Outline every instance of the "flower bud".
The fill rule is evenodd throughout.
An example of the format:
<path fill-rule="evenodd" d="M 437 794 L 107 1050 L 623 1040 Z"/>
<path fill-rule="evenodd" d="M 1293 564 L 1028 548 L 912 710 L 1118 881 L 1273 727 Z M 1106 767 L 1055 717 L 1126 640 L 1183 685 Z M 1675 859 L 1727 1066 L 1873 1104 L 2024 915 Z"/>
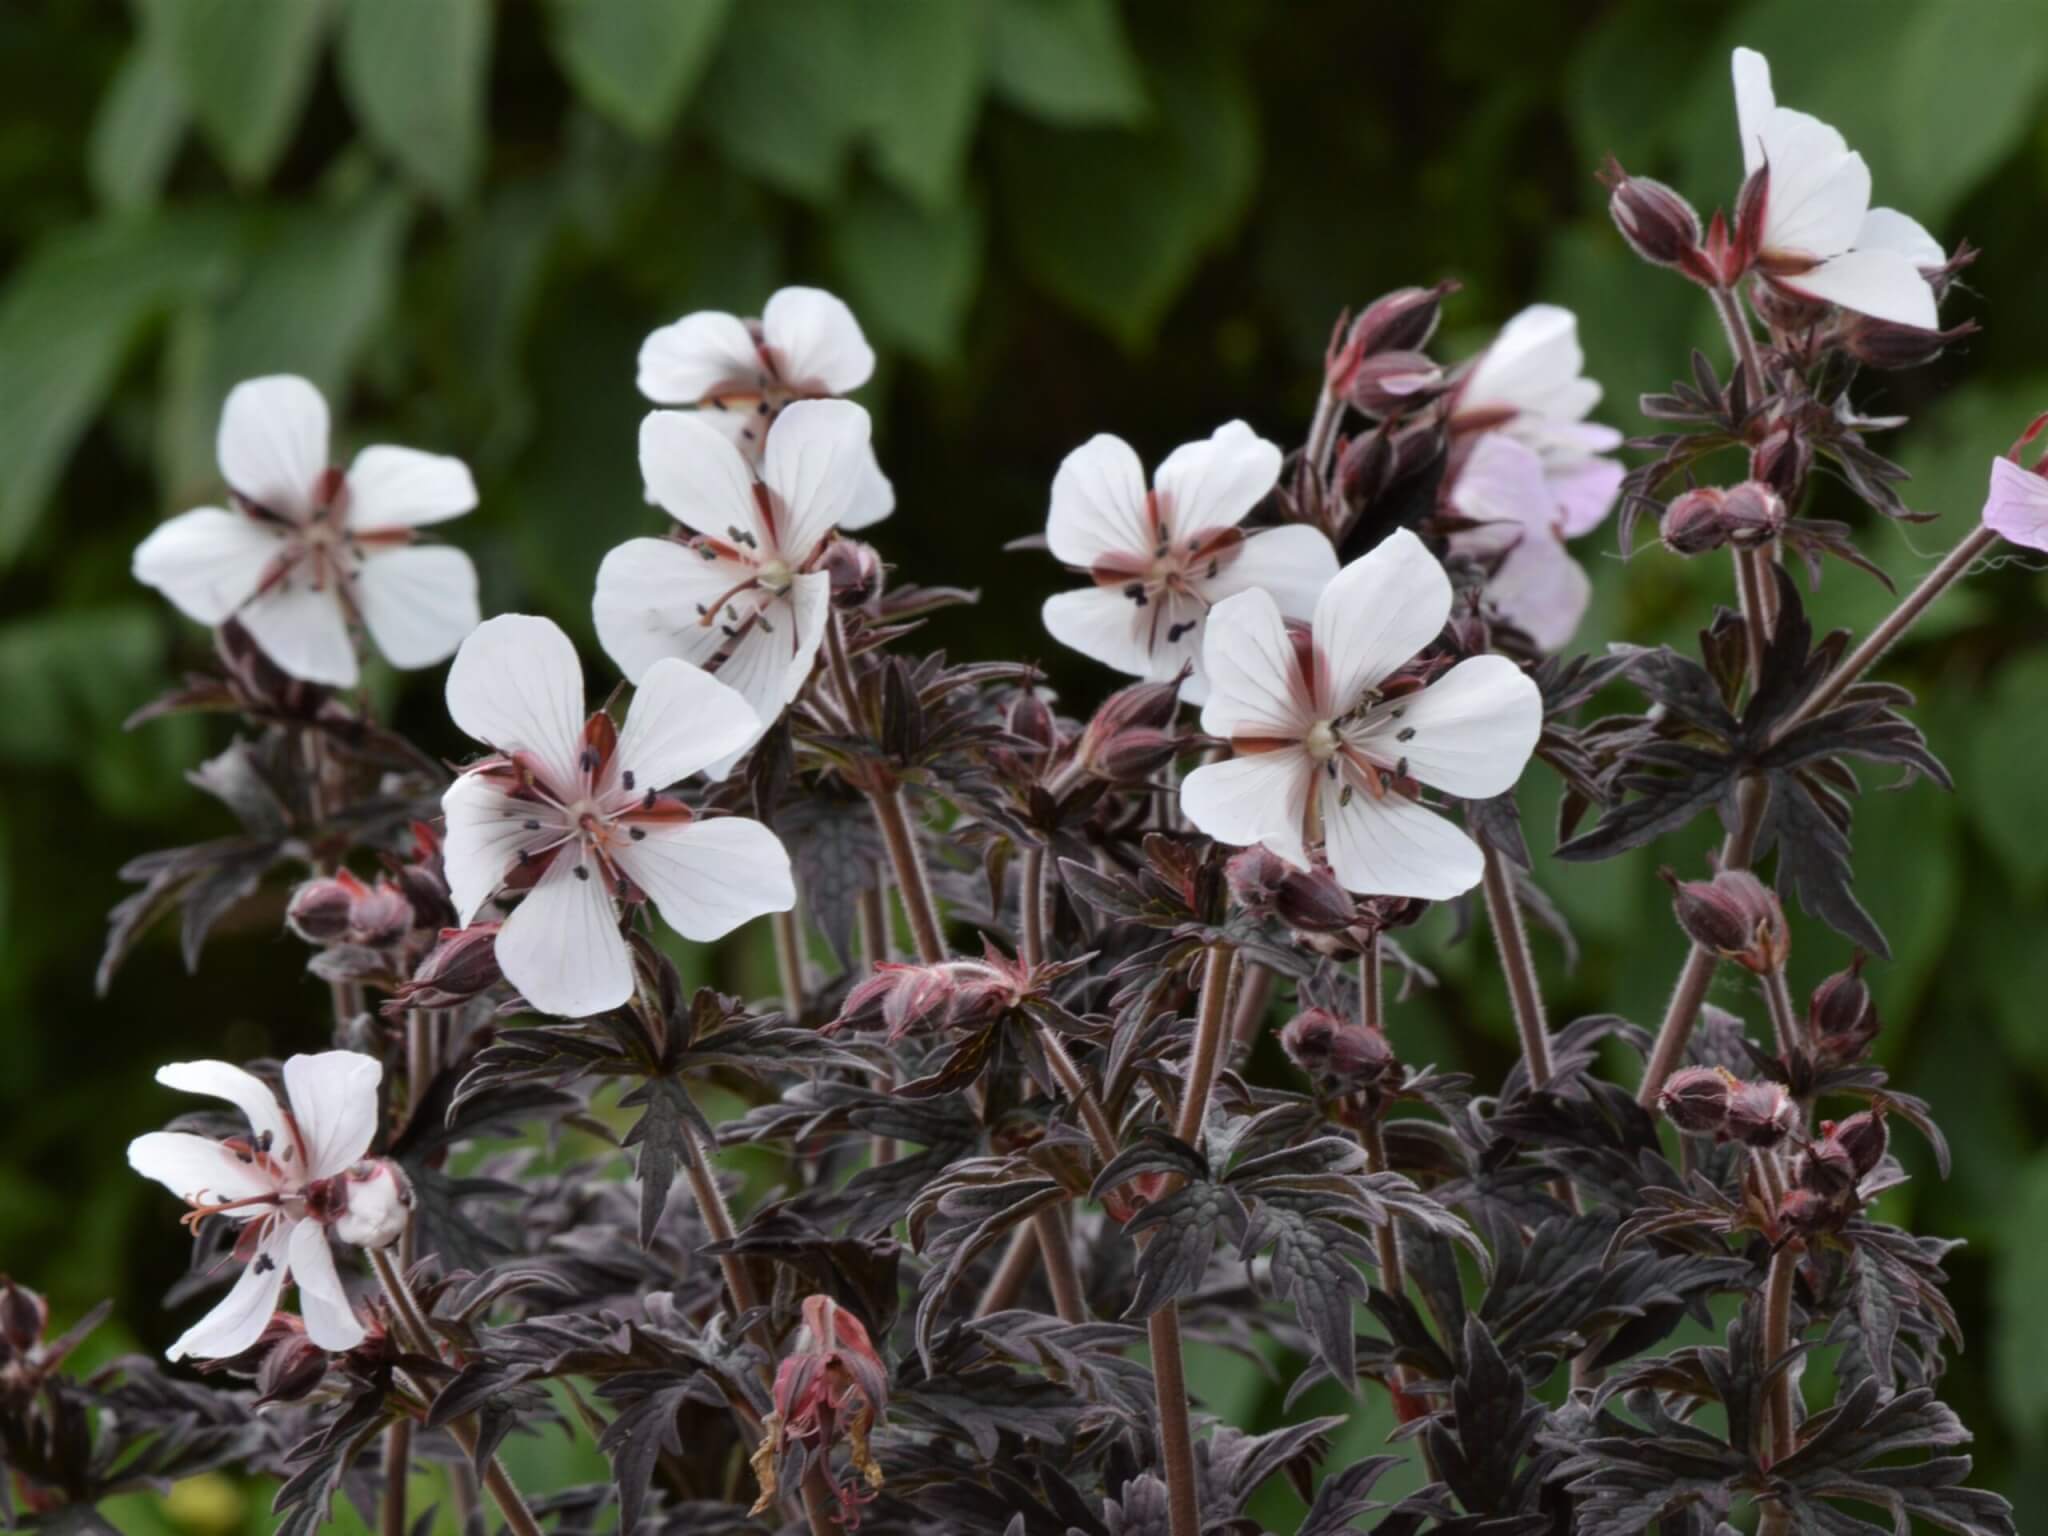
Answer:
<path fill-rule="evenodd" d="M 412 903 L 401 888 L 381 878 L 375 886 L 364 890 L 351 906 L 349 927 L 346 936 L 349 942 L 371 948 L 383 948 L 399 942 L 413 928 L 414 912 Z"/>
<path fill-rule="evenodd" d="M 1752 450 L 1750 470 L 1751 479 L 1770 488 L 1783 501 L 1789 502 L 1800 494 L 1812 467 L 1813 449 L 1808 439 L 1791 424 L 1774 427 Z"/>
<path fill-rule="evenodd" d="M 1093 761 L 1094 771 L 1102 778 L 1121 784 L 1144 780 L 1173 760 L 1180 750 L 1179 740 L 1168 732 L 1147 728 L 1136 728 L 1119 733 L 1101 746 Z"/>
<path fill-rule="evenodd" d="M 1299 1068 L 1312 1076 L 1320 1075 L 1328 1063 L 1337 1031 L 1346 1026 L 1345 1022 L 1326 1010 L 1311 1007 L 1290 1019 L 1280 1032 L 1280 1043 L 1291 1061 Z"/>
<path fill-rule="evenodd" d="M 1810 1236 L 1837 1228 L 1847 1213 L 1836 1202 L 1810 1189 L 1801 1187 L 1788 1190 L 1778 1204 L 1777 1221 L 1780 1228 L 1802 1236 Z"/>
<path fill-rule="evenodd" d="M 1713 487 L 1698 487 L 1680 494 L 1666 508 L 1660 528 L 1660 539 L 1672 553 L 1688 558 L 1716 550 L 1726 545 L 1728 534 L 1721 517 L 1723 492 Z"/>
<path fill-rule="evenodd" d="M 1917 368 L 1936 359 L 1951 344 L 1982 329 L 1972 320 L 1947 330 L 1929 330 L 1876 320 L 1862 315 L 1848 315 L 1838 334 L 1843 350 L 1866 366 L 1888 371 Z"/>
<path fill-rule="evenodd" d="M 1312 933 L 1341 932 L 1353 926 L 1359 919 L 1358 904 L 1327 869 L 1295 870 L 1290 867 L 1277 895 L 1274 909 L 1277 916 L 1291 928 Z"/>
<path fill-rule="evenodd" d="M 1849 1157 L 1856 1181 L 1860 1182 L 1877 1168 L 1887 1151 L 1888 1137 L 1884 1107 L 1879 1104 L 1839 1122 L 1823 1125 L 1824 1136 L 1842 1148 Z"/>
<path fill-rule="evenodd" d="M 466 928 L 442 930 L 435 945 L 421 961 L 410 980 L 401 986 L 387 1010 L 451 1008 L 476 998 L 504 979 L 494 951 L 500 923 L 481 923 Z"/>
<path fill-rule="evenodd" d="M 1280 894 L 1293 866 L 1262 844 L 1255 844 L 1230 857 L 1225 866 L 1225 877 L 1233 901 L 1252 917 L 1263 918 L 1274 914 Z"/>
<path fill-rule="evenodd" d="M 1811 995 L 1808 1015 L 1810 1036 L 1820 1060 L 1826 1065 L 1845 1065 L 1861 1060 L 1879 1033 L 1881 1022 L 1868 986 L 1860 979 L 1865 957 L 1858 953 L 1848 969 L 1828 977 Z"/>
<path fill-rule="evenodd" d="M 357 1163 L 341 1177 L 343 1203 L 330 1222 L 335 1237 L 346 1243 L 369 1248 L 385 1248 L 399 1240 L 409 1220 L 413 1197 L 409 1181 L 396 1163 L 380 1157 Z"/>
<path fill-rule="evenodd" d="M 1794 1185 L 1828 1200 L 1835 1200 L 1852 1191 L 1858 1181 L 1850 1151 L 1833 1139 L 1824 1137 L 1811 1145 L 1800 1154 L 1793 1165 L 1792 1176 Z"/>
<path fill-rule="evenodd" d="M 1723 870 L 1708 881 L 1681 882 L 1667 869 L 1659 872 L 1674 891 L 1674 911 L 1681 928 L 1697 944 L 1722 959 L 1733 961 L 1760 975 L 1781 968 L 1789 952 L 1789 931 L 1776 893 L 1747 871 Z"/>
<path fill-rule="evenodd" d="M 347 937 L 355 898 L 352 888 L 361 889 L 360 883 L 344 872 L 343 876 L 318 878 L 302 883 L 293 893 L 286 910 L 286 922 L 293 932 L 309 943 L 324 945 L 342 942 Z"/>
<path fill-rule="evenodd" d="M 883 581 L 883 570 L 880 556 L 870 544 L 842 536 L 833 540 L 825 550 L 822 563 L 831 580 L 831 598 L 834 605 L 843 609 L 856 609 L 864 606 L 880 591 Z"/>
<path fill-rule="evenodd" d="M 1314 1081 L 1319 1092 L 1333 1097 L 1376 1090 L 1399 1074 L 1399 1064 L 1383 1032 L 1344 1020 L 1326 1010 L 1311 1008 L 1295 1016 L 1281 1029 L 1280 1041 L 1291 1061 Z"/>
<path fill-rule="evenodd" d="M 1048 702 L 1035 689 L 1022 689 L 1012 696 L 1005 713 L 1005 727 L 1009 734 L 1030 743 L 1042 753 L 1056 749 L 1059 735 L 1056 717 Z"/>
<path fill-rule="evenodd" d="M 263 1337 L 269 1343 L 255 1372 L 258 1403 L 293 1402 L 308 1396 L 325 1379 L 329 1356 L 307 1336 L 302 1320 L 288 1314 L 275 1315 Z"/>
<path fill-rule="evenodd" d="M 1728 490 L 1723 497 L 1720 513 L 1729 541 L 1739 547 L 1748 548 L 1757 547 L 1776 537 L 1782 531 L 1785 520 L 1784 501 L 1768 486 L 1755 481 L 1747 481 Z"/>
<path fill-rule="evenodd" d="M 1721 1137 L 1726 1129 L 1729 1103 L 1738 1082 L 1722 1068 L 1690 1067 L 1672 1072 L 1659 1096 L 1659 1106 L 1667 1119 L 1683 1133 Z"/>
<path fill-rule="evenodd" d="M 1347 324 L 1340 319 L 1325 358 L 1325 381 L 1333 394 L 1348 399 L 1358 371 L 1365 361 L 1388 353 L 1420 353 L 1434 334 L 1440 316 L 1441 300 L 1456 289 L 1456 283 L 1444 282 L 1429 288 L 1406 287 L 1380 297 Z"/>
<path fill-rule="evenodd" d="M 1447 382 L 1444 370 L 1424 353 L 1413 351 L 1391 351 L 1361 359 L 1348 376 L 1341 398 L 1366 416 L 1381 418 L 1423 403 L 1443 390 Z"/>
<path fill-rule="evenodd" d="M 1681 195 L 1659 181 L 1628 175 L 1614 158 L 1610 156 L 1599 178 L 1610 188 L 1610 214 L 1625 240 L 1640 257 L 1656 265 L 1683 269 L 1692 276 L 1701 259 L 1702 225 L 1697 213 Z"/>
<path fill-rule="evenodd" d="M 1751 1147 L 1765 1149 L 1777 1146 L 1800 1126 L 1799 1109 L 1783 1085 L 1773 1082 L 1756 1083 L 1738 1083 L 1732 1088 L 1727 1105 L 1726 1136 Z"/>
<path fill-rule="evenodd" d="M 1141 730 L 1157 733 L 1169 727 L 1177 711 L 1180 677 L 1168 681 L 1140 683 L 1120 690 L 1103 702 L 1085 728 L 1077 752 L 1078 760 L 1091 772 L 1103 775 L 1103 758 L 1111 743 L 1128 731 Z"/>
<path fill-rule="evenodd" d="M 47 1324 L 47 1304 L 42 1296 L 13 1282 L 10 1277 L 0 1276 L 0 1340 L 13 1356 L 26 1356 L 39 1346 Z"/>

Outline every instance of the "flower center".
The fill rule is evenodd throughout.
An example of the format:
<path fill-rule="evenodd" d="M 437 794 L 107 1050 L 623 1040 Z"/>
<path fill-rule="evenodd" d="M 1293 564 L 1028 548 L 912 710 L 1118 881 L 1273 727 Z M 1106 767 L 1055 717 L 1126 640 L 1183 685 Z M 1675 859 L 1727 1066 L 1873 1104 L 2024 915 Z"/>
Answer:
<path fill-rule="evenodd" d="M 773 594 L 780 595 L 788 591 L 793 583 L 793 573 L 787 561 L 778 556 L 762 562 L 757 568 L 756 579 L 763 588 Z"/>
<path fill-rule="evenodd" d="M 1342 740 L 1330 721 L 1322 720 L 1315 723 L 1304 739 L 1304 745 L 1311 758 L 1319 763 L 1326 762 L 1335 756 L 1342 744 Z"/>

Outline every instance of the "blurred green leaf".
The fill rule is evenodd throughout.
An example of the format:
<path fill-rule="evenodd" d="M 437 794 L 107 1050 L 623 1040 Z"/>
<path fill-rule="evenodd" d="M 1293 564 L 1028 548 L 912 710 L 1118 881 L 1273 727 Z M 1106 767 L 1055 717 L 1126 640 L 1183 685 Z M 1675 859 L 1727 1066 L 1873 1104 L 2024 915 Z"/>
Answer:
<path fill-rule="evenodd" d="M 307 100 L 331 10 L 322 0 L 178 0 L 153 12 L 154 24 L 162 27 L 168 57 L 201 128 L 221 160 L 239 182 L 251 183 L 266 178 L 286 149 Z"/>
<path fill-rule="evenodd" d="M 2039 1434 L 2048 1428 L 2048 1373 L 2040 1368 L 2048 1356 L 2048 1308 L 2041 1303 L 2048 1294 L 2048 1155 L 2038 1155 L 2012 1179 L 2008 1229 L 2013 1238 L 2002 1250 L 1995 1269 L 1998 1346 L 1994 1352 L 1994 1374 L 1999 1396 L 2009 1416 L 2023 1433 Z"/>
<path fill-rule="evenodd" d="M 488 73 L 492 18 L 489 0 L 346 0 L 338 48 L 342 84 L 369 138 L 444 203 L 464 200 L 478 169 L 485 123 L 484 87 Z"/>
<path fill-rule="evenodd" d="M 387 190 L 343 208 L 305 207 L 248 224 L 243 249 L 245 281 L 220 304 L 197 308 L 179 317 L 165 371 L 165 408 L 159 424 L 159 461 L 169 501 L 183 504 L 209 492 L 216 483 L 212 449 L 219 411 L 229 389 L 242 379 L 278 372 L 302 374 L 327 393 L 338 424 L 345 419 L 345 388 L 361 350 L 390 304 L 411 205 L 403 195 Z"/>
<path fill-rule="evenodd" d="M 833 257 L 849 288 L 851 302 L 880 338 L 927 362 L 944 363 L 956 356 L 959 332 L 982 266 L 983 222 L 979 209 L 969 202 L 943 213 L 925 213 L 881 189 L 865 189 L 849 203 L 832 225 Z"/>
<path fill-rule="evenodd" d="M 0 461 L 8 467 L 0 482 L 0 568 L 19 555 L 79 438 L 101 409 L 119 366 L 143 328 L 173 304 L 199 291 L 223 268 L 217 244 L 218 225 L 206 218 L 170 217 L 108 220 L 70 230 L 37 250 L 9 284 L 0 303 Z"/>
<path fill-rule="evenodd" d="M 993 16 L 991 67 L 993 88 L 1006 102 L 1047 122 L 1070 127 L 1129 125 L 1146 116 L 1147 102 L 1139 65 L 1130 47 L 1114 0 L 996 0 Z"/>
<path fill-rule="evenodd" d="M 557 57 L 581 96 L 595 109 L 644 140 L 665 136 L 702 76 L 726 22 L 731 0 L 552 0 L 550 35 Z"/>
<path fill-rule="evenodd" d="M 1215 54 L 1198 54 L 1161 69 L 1157 77 L 1158 111 L 1142 133 L 1098 131 L 1060 133 L 1018 125 L 998 141 L 1006 210 L 1017 255 L 1037 283 L 1130 348 L 1147 341 L 1208 250 L 1237 226 L 1259 161 L 1256 122 L 1241 77 Z"/>
<path fill-rule="evenodd" d="M 773 10 L 757 14 L 750 25 L 728 31 L 704 89 L 702 102 L 704 126 L 728 161 L 787 193 L 811 202 L 828 202 L 838 191 L 849 151 L 866 118 L 872 87 L 859 13 L 839 0 L 780 0 Z"/>
<path fill-rule="evenodd" d="M 129 49 L 99 105 L 87 150 L 87 170 L 96 196 L 111 209 L 130 210 L 153 205 L 183 140 L 190 116 L 156 31 L 146 30 Z"/>
<path fill-rule="evenodd" d="M 2023 893 L 2037 895 L 2048 876 L 2048 839 L 2042 824 L 2041 770 L 2048 761 L 2048 713 L 2040 705 L 2048 695 L 2048 657 L 2037 652 L 2017 658 L 1996 673 L 1984 704 L 1990 718 L 2000 722 L 1997 732 L 1978 732 L 1972 739 L 1965 804 L 1993 853 Z"/>
<path fill-rule="evenodd" d="M 987 0 L 872 0 L 861 12 L 873 72 L 868 133 L 874 145 L 877 168 L 905 192 L 929 208 L 946 207 L 958 197 L 965 160 L 982 97 L 990 27 Z"/>

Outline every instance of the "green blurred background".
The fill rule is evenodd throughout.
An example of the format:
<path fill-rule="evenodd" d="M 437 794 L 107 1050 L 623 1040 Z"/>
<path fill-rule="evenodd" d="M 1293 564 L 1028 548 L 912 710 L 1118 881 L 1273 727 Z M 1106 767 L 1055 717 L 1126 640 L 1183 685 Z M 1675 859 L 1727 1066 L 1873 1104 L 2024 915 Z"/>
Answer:
<path fill-rule="evenodd" d="M 160 517 L 217 496 L 211 436 L 225 389 L 263 371 L 307 373 L 335 400 L 342 446 L 383 439 L 461 454 L 476 467 L 484 506 L 449 532 L 478 558 L 487 610 L 546 611 L 588 641 L 588 593 L 603 550 L 663 522 L 639 497 L 633 356 L 648 329 L 698 306 L 753 312 L 780 282 L 823 283 L 849 298 L 884 358 L 866 398 L 900 507 L 877 541 L 907 579 L 983 586 L 989 600 L 931 628 L 956 653 L 1039 657 L 1079 711 L 1113 679 L 1047 647 L 1035 611 L 1062 579 L 1046 557 L 998 550 L 1038 526 L 1059 457 L 1096 430 L 1129 437 L 1148 460 L 1236 415 L 1290 444 L 1304 431 L 1334 314 L 1394 286 L 1457 277 L 1443 346 L 1463 354 L 1527 301 L 1574 306 L 1612 423 L 1638 429 L 1634 400 L 1719 343 L 1699 294 L 1628 256 L 1592 175 L 1608 150 L 1709 208 L 1732 201 L 1738 173 L 1726 55 L 1740 41 L 1771 55 L 1782 99 L 1836 122 L 1873 165 L 1878 198 L 1986 251 L 1945 319 L 1977 318 L 1985 333 L 1920 373 L 1866 378 L 1865 403 L 1915 418 L 1895 446 L 1934 525 L 1868 529 L 1868 549 L 1908 582 L 1978 513 L 1987 463 L 2048 400 L 2048 303 L 2039 255 L 2048 190 L 2048 12 L 2033 0 L 1593 4 L 1476 0 L 1438 6 L 1159 0 L 576 0 L 494 6 L 487 0 L 16 0 L 0 8 L 0 1144 L 0 1266 L 50 1293 L 64 1320 L 104 1294 L 120 1301 L 94 1352 L 163 1345 L 180 1324 L 155 1304 L 185 1260 L 163 1199 L 123 1169 L 122 1145 L 177 1107 L 149 1079 L 159 1061 L 315 1046 L 326 1006 L 269 899 L 224 924 L 194 979 L 159 934 L 96 1001 L 90 978 L 124 859 L 228 830 L 224 812 L 181 781 L 227 727 L 188 718 L 121 733 L 123 716 L 207 655 L 206 637 L 128 579 L 130 549 Z M 1921 689 L 1928 731 L 1964 788 L 1867 795 L 1858 820 L 1860 889 L 1896 950 L 1872 975 L 1887 1018 L 1883 1052 L 1906 1086 L 1931 1098 L 1958 1152 L 1946 1187 L 1914 1145 L 1897 1218 L 1969 1240 L 1951 1267 L 1971 1342 L 1946 1388 L 1978 1435 L 1979 1480 L 2015 1499 L 2023 1529 L 2048 1523 L 2047 839 L 2037 809 L 2048 745 L 2048 630 L 2037 573 L 2016 567 L 1974 579 L 1921 628 L 1890 670 Z M 1541 937 L 1556 1019 L 1609 1008 L 1653 1023 L 1680 953 L 1653 866 L 1699 867 L 1697 837 L 1608 866 L 1539 869 L 1584 944 L 1575 970 Z M 1402 1054 L 1497 1075 L 1513 1041 L 1489 952 L 1452 943 L 1444 915 L 1419 940 L 1445 987 L 1396 1011 Z M 1684 640 L 1722 593 L 1726 567 L 1644 550 L 1624 566 L 1607 529 L 1582 546 L 1599 591 L 1584 639 Z M 257 1500 L 216 1481 L 122 1516 L 136 1531 L 262 1529 Z M 432 751 L 462 750 L 439 710 L 439 676 L 382 673 L 371 689 Z M 1196 1373 L 1210 1404 L 1246 1423 L 1275 1410 L 1278 1390 L 1219 1357 Z M 1873 580 L 1836 566 L 1815 603 L 1822 622 L 1866 626 L 1889 601 Z M 1839 940 L 1799 921 L 1795 980 L 1809 987 L 1846 958 Z M 717 957 L 726 982 L 767 989 L 758 955 Z M 1548 787 L 1529 789 L 1534 841 L 1548 846 Z M 1724 978 L 1715 1000 L 1761 1018 L 1754 999 Z M 1344 1439 L 1356 1451 L 1385 1431 L 1371 1412 Z"/>

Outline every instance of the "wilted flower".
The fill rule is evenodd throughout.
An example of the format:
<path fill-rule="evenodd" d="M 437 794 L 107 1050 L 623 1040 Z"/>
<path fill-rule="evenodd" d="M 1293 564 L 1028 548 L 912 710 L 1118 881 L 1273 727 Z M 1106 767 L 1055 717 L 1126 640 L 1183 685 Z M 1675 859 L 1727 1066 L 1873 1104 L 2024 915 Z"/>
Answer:
<path fill-rule="evenodd" d="M 1709 881 L 1683 882 L 1667 869 L 1659 873 L 1674 892 L 1674 914 L 1689 938 L 1721 959 L 1732 961 L 1759 975 L 1782 968 L 1789 952 L 1790 936 L 1781 904 L 1775 892 L 1746 870 L 1722 870 Z"/>
<path fill-rule="evenodd" d="M 376 1134 L 381 1063 L 367 1055 L 339 1051 L 290 1057 L 283 1069 L 289 1111 L 262 1080 L 224 1061 L 199 1061 L 166 1065 L 155 1076 L 166 1087 L 223 1098 L 243 1110 L 251 1134 L 222 1141 L 184 1132 L 153 1132 L 132 1140 L 127 1155 L 134 1170 L 163 1184 L 195 1208 L 184 1219 L 192 1225 L 220 1213 L 242 1228 L 233 1252 L 246 1267 L 226 1298 L 171 1346 L 167 1357 L 227 1358 L 251 1347 L 268 1326 L 287 1278 L 296 1284 L 309 1338 L 325 1350 L 347 1351 L 365 1338 L 335 1266 L 327 1234 L 346 1242 L 384 1246 L 396 1240 L 404 1228 L 411 1195 L 402 1174 L 384 1159 L 362 1161 Z"/>
<path fill-rule="evenodd" d="M 654 411 L 641 423 L 639 459 L 654 499 L 693 535 L 688 539 L 636 538 L 609 551 L 599 569 L 593 608 L 596 631 L 607 653 L 636 685 L 663 659 L 680 658 L 715 674 L 744 699 L 765 727 L 773 724 L 810 676 L 830 615 L 832 576 L 823 566 L 827 543 L 854 505 L 869 444 L 867 412 L 849 401 L 798 401 L 776 415 L 758 471 L 698 413 Z M 700 766 L 722 778 L 753 737 Z"/>
<path fill-rule="evenodd" d="M 860 1506 L 881 1489 L 884 1474 L 869 1449 L 870 1437 L 888 1402 L 888 1372 L 861 1321 L 827 1296 L 813 1294 L 802 1302 L 803 1324 L 790 1351 L 777 1368 L 773 1391 L 774 1410 L 764 1422 L 766 1433 L 752 1459 L 761 1494 L 751 1513 L 760 1514 L 772 1506 L 778 1490 L 778 1461 L 792 1445 L 802 1448 L 807 1464 L 825 1473 L 841 1503 L 841 1521 L 849 1530 L 858 1524 Z M 830 1449 L 843 1434 L 857 1480 L 838 1481 L 830 1475 Z"/>
<path fill-rule="evenodd" d="M 1870 207 L 1871 177 L 1863 158 L 1849 149 L 1839 131 L 1809 115 L 1776 105 L 1768 62 L 1753 50 L 1738 47 L 1733 54 L 1734 86 L 1746 177 L 1742 238 L 1756 250 L 1755 265 L 1767 279 L 1797 295 L 1898 324 L 1932 331 L 1938 324 L 1934 294 L 1922 270 L 1942 267 L 1946 253 L 1920 224 L 1895 210 Z"/>
<path fill-rule="evenodd" d="M 360 621 L 388 661 L 401 668 L 421 668 L 444 660 L 478 621 L 477 577 L 469 557 L 459 549 L 416 543 L 416 530 L 470 512 L 478 499 L 470 472 L 460 460 L 393 446 L 367 446 L 344 471 L 330 465 L 329 410 L 318 390 L 302 377 L 276 376 L 242 382 L 226 398 L 216 450 L 232 509 L 200 508 L 159 526 L 134 552 L 135 578 L 160 590 L 188 617 L 213 626 L 235 618 L 276 665 L 297 679 L 343 687 L 355 685 L 359 667 L 350 627 Z"/>
<path fill-rule="evenodd" d="M 1255 589 L 1268 591 L 1286 615 L 1305 617 L 1338 565 L 1326 535 L 1303 524 L 1246 532 L 1238 526 L 1278 482 L 1281 450 L 1234 420 L 1203 442 L 1182 445 L 1162 462 L 1148 491 L 1137 454 L 1119 438 L 1101 434 L 1065 457 L 1053 484 L 1047 534 L 1050 551 L 1073 570 L 1092 576 L 1095 586 L 1050 597 L 1043 607 L 1043 623 L 1056 640 L 1117 670 L 1153 680 L 1172 679 L 1192 664 L 1181 695 L 1199 704 L 1209 687 L 1200 670 L 1203 634 L 1211 608 L 1231 595 Z"/>
<path fill-rule="evenodd" d="M 650 334 L 640 350 L 637 383 L 642 394 L 659 405 L 699 407 L 698 417 L 726 437 L 757 465 L 765 453 L 770 427 L 784 407 L 796 401 L 849 395 L 872 377 L 876 358 L 851 310 L 834 295 L 813 287 L 789 287 L 772 294 L 756 322 L 718 311 L 695 312 Z M 885 519 L 893 509 L 895 493 L 865 444 L 856 489 L 838 523 L 846 529 L 861 529 Z"/>
<path fill-rule="evenodd" d="M 602 712 L 584 718 L 582 666 L 569 639 L 550 620 L 504 614 L 481 625 L 464 643 L 449 673 L 446 699 L 457 726 L 501 753 L 469 767 L 442 795 L 448 830 L 443 858 L 458 917 L 466 925 L 500 889 L 526 889 L 526 895 L 498 932 L 493 952 L 506 978 L 539 1011 L 577 1018 L 621 1005 L 632 995 L 635 973 L 619 924 L 619 905 L 650 898 L 668 926 L 694 941 L 714 940 L 761 913 L 790 910 L 795 897 L 788 855 L 773 833 L 756 821 L 736 817 L 701 819 L 663 789 L 750 744 L 761 725 L 741 696 L 694 665 L 670 657 L 646 667 L 621 728 Z"/>
<path fill-rule="evenodd" d="M 1464 798 L 1490 798 L 1515 784 L 1540 735 L 1542 707 L 1537 687 L 1513 662 L 1495 655 L 1467 659 L 1425 689 L 1390 692 L 1388 681 L 1442 632 L 1453 602 L 1449 578 L 1415 534 L 1400 529 L 1333 579 L 1317 604 L 1310 643 L 1298 646 L 1272 596 L 1249 591 L 1218 605 L 1205 646 L 1213 692 L 1201 722 L 1206 733 L 1231 742 L 1235 757 L 1196 769 L 1183 784 L 1182 808 L 1199 830 L 1239 847 L 1262 842 L 1296 865 L 1310 866 L 1309 847 L 1321 844 L 1336 878 L 1353 893 L 1444 899 L 1472 888 L 1482 876 L 1483 855 L 1462 830 L 1418 802 L 1423 784 Z"/>

